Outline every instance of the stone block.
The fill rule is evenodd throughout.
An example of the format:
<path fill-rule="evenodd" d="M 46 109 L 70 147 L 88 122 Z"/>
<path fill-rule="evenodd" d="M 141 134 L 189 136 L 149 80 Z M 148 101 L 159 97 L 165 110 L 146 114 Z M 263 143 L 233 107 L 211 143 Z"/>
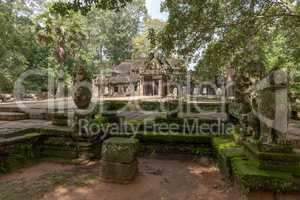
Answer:
<path fill-rule="evenodd" d="M 103 160 L 101 163 L 101 169 L 100 176 L 103 181 L 111 182 L 116 183 L 124 184 L 128 183 L 134 179 L 138 171 L 138 165 L 137 160 L 136 160 L 129 164 L 120 163 L 116 162 L 111 162 Z"/>
<path fill-rule="evenodd" d="M 296 171 L 300 170 L 300 156 L 298 153 L 292 152 L 284 152 L 283 150 L 280 152 L 276 152 L 273 150 L 269 152 L 263 151 L 261 150 L 259 146 L 248 142 L 244 142 L 245 151 L 250 159 L 251 158 L 252 158 L 258 161 L 258 167 L 261 169 L 269 170 L 284 171 L 288 172 L 297 170 Z"/>
<path fill-rule="evenodd" d="M 106 161 L 112 162 L 127 163 L 127 164 L 132 163 L 135 159 L 136 161 L 136 156 L 138 151 L 138 147 L 139 143 L 137 139 L 130 138 L 126 138 L 114 137 L 104 141 L 102 148 L 102 159 Z"/>

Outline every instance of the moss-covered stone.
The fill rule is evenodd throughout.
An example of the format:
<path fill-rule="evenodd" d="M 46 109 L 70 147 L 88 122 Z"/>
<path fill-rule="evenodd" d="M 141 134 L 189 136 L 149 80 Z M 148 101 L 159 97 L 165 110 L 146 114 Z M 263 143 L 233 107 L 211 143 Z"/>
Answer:
<path fill-rule="evenodd" d="M 136 136 L 139 140 L 141 144 L 140 147 L 140 151 L 144 153 L 178 153 L 183 154 L 204 155 L 212 155 L 211 146 L 211 136 L 205 135 L 186 135 L 182 133 L 175 134 L 164 134 L 153 132 L 148 132 L 143 134 L 137 134 Z"/>
<path fill-rule="evenodd" d="M 249 160 L 246 158 L 241 158 L 237 157 L 233 158 L 232 165 L 235 177 L 238 183 L 246 189 L 249 190 L 267 190 L 276 192 L 280 192 L 299 191 L 300 189 L 297 185 L 297 179 L 289 172 L 283 172 L 271 170 L 264 170 L 259 168 L 259 163 L 254 160 Z"/>
<path fill-rule="evenodd" d="M 113 111 L 126 110 L 133 111 L 140 110 L 149 111 L 170 112 L 192 112 L 197 113 L 205 111 L 215 111 L 219 112 L 221 107 L 221 104 L 217 103 L 188 103 L 184 101 L 180 101 L 174 100 L 158 102 L 159 101 L 138 101 L 137 103 L 133 103 L 129 101 L 111 101 L 107 100 L 98 105 L 98 106 L 103 108 L 102 110 L 106 112 L 107 111 Z"/>
<path fill-rule="evenodd" d="M 9 144 L 11 145 L 7 146 L 5 152 L 1 152 L 0 161 L 0 173 L 5 173 L 10 172 L 17 169 L 29 164 L 34 163 L 41 157 L 41 144 L 38 138 L 32 137 L 30 137 L 36 134 L 29 134 L 28 138 L 26 141 L 22 140 L 23 142 L 18 141 L 17 140 L 15 144 Z"/>
<path fill-rule="evenodd" d="M 62 126 L 67 126 L 68 124 L 68 119 L 67 118 L 65 119 L 58 118 L 54 118 L 52 119 L 52 123 L 53 125 Z"/>
<path fill-rule="evenodd" d="M 162 144 L 166 143 L 179 144 L 202 144 L 210 146 L 211 144 L 211 136 L 202 134 L 189 135 L 181 134 L 160 134 L 153 132 L 154 133 L 148 132 L 144 134 L 139 134 L 136 136 L 140 141 L 142 143 L 158 143 Z"/>
<path fill-rule="evenodd" d="M 120 163 L 116 162 L 102 161 L 101 164 L 101 171 L 100 176 L 103 181 L 105 181 L 117 183 L 124 184 L 128 183 L 134 179 L 138 171 L 137 162 L 137 160 L 134 161 L 128 164 Z"/>
<path fill-rule="evenodd" d="M 232 159 L 238 157 L 245 157 L 244 152 L 242 147 L 234 142 L 234 139 L 230 137 L 213 137 L 212 139 L 212 143 L 215 154 L 215 158 L 217 159 L 218 165 L 219 167 L 226 179 L 232 181 L 233 172 L 232 171 Z"/>
<path fill-rule="evenodd" d="M 232 148 L 236 147 L 240 147 L 240 145 L 236 144 L 233 139 L 232 137 L 213 137 L 212 140 L 212 144 L 214 148 L 218 151 L 224 149 Z"/>
<path fill-rule="evenodd" d="M 259 168 L 264 169 L 274 170 L 281 171 L 294 171 L 300 169 L 300 155 L 294 152 L 286 153 L 278 153 L 266 152 L 260 151 L 259 146 L 258 148 L 257 144 L 246 142 L 245 141 L 244 146 L 249 157 L 257 160 L 259 165 Z"/>
<path fill-rule="evenodd" d="M 129 138 L 114 137 L 108 139 L 104 141 L 102 148 L 102 155 L 101 176 L 102 180 L 119 183 L 127 183 L 132 180 L 135 176 L 137 172 L 137 160 L 136 156 L 138 151 L 138 147 L 139 143 L 137 139 Z"/>
<path fill-rule="evenodd" d="M 103 142 L 102 149 L 102 159 L 106 161 L 113 162 L 126 163 L 130 163 L 134 161 L 138 152 L 138 148 L 139 142 L 137 139 L 129 138 L 114 137 L 108 139 Z"/>
<path fill-rule="evenodd" d="M 165 144 L 152 143 L 149 143 L 141 145 L 140 152 L 148 154 L 159 153 L 163 153 L 182 154 L 188 154 L 200 156 L 211 156 L 212 152 L 210 147 L 200 146 L 195 145 L 191 145 Z"/>
<path fill-rule="evenodd" d="M 46 157 L 52 157 L 68 159 L 74 159 L 78 158 L 78 152 L 75 150 L 65 150 L 58 148 L 48 147 L 44 147 L 43 152 L 43 156 Z"/>

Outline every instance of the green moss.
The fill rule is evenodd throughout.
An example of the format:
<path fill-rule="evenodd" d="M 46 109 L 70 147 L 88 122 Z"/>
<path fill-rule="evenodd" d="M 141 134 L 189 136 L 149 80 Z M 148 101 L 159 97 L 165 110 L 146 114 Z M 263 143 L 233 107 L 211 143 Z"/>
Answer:
<path fill-rule="evenodd" d="M 20 168 L 26 165 L 30 165 L 32 163 L 36 163 L 36 162 L 40 157 L 40 144 L 35 141 L 30 140 L 23 143 L 17 143 L 13 145 L 11 145 L 8 151 L 1 160 L 0 163 L 0 173 L 6 173 Z M 30 138 L 31 140 L 34 135 L 33 133 L 29 138 Z"/>
<path fill-rule="evenodd" d="M 236 144 L 233 139 L 232 137 L 213 137 L 212 140 L 213 147 L 218 151 L 223 150 L 221 149 L 226 149 L 231 148 L 240 147 L 240 145 Z"/>
<path fill-rule="evenodd" d="M 177 144 L 175 143 L 188 144 L 198 144 L 211 145 L 211 136 L 205 135 L 191 135 L 177 134 L 179 135 L 171 134 L 166 134 L 164 135 L 155 133 L 155 132 L 148 132 L 144 134 L 138 134 L 136 137 L 143 143 L 162 143 L 160 144 L 166 143 L 170 143 Z"/>
<path fill-rule="evenodd" d="M 292 171 L 293 176 L 299 178 L 300 178 L 300 167 L 299 169 Z"/>
<path fill-rule="evenodd" d="M 263 170 L 258 168 L 258 162 L 254 160 L 250 160 L 243 158 L 236 157 L 232 159 L 232 164 L 234 175 L 237 180 L 245 189 L 252 190 L 268 190 L 272 191 L 281 192 L 296 191 L 300 189 L 296 187 L 295 180 L 290 172 L 282 172 L 270 170 Z"/>
<path fill-rule="evenodd" d="M 117 111 L 122 109 L 126 107 L 126 104 L 127 106 L 129 102 L 127 101 L 104 101 L 103 107 L 104 109 L 104 111 Z"/>
<path fill-rule="evenodd" d="M 171 112 L 177 112 L 177 111 L 186 113 L 187 112 L 192 112 L 197 113 L 205 111 L 220 111 L 220 104 L 213 104 L 209 103 L 205 104 L 201 104 L 182 102 L 175 100 L 171 100 L 169 101 L 160 102 L 156 101 L 139 101 L 138 100 L 137 105 L 129 101 L 104 101 L 103 103 L 99 104 L 98 103 L 98 107 L 102 107 L 104 112 L 111 111 L 116 111 L 120 110 L 125 109 L 129 111 L 135 111 L 141 109 L 145 111 Z"/>
<path fill-rule="evenodd" d="M 235 143 L 233 138 L 231 137 L 213 137 L 212 140 L 212 144 L 213 146 L 216 159 L 217 159 L 218 165 L 220 169 L 224 175 L 226 179 L 232 181 L 233 172 L 232 169 L 232 159 L 238 157 L 244 157 L 244 153 L 243 148 Z"/>
<path fill-rule="evenodd" d="M 126 120 L 125 123 L 125 124 L 135 126 L 141 126 L 145 124 L 145 120 L 143 119 L 128 119 L 130 120 Z"/>
<path fill-rule="evenodd" d="M 156 101 L 157 102 L 144 101 L 140 101 L 139 104 L 140 108 L 145 111 L 161 111 L 162 107 L 161 109 L 162 105 L 161 107 L 162 104 L 161 103 Z"/>
<path fill-rule="evenodd" d="M 176 145 L 168 144 L 146 143 L 148 144 L 143 144 L 140 149 L 142 153 L 154 154 L 155 153 L 172 153 L 189 154 L 201 156 L 207 156 L 211 155 L 211 148 L 207 147 L 200 146 L 194 145 Z"/>
<path fill-rule="evenodd" d="M 264 169 L 278 171 L 284 171 L 289 172 L 296 171 L 300 170 L 299 159 L 300 158 L 299 154 L 293 152 L 289 153 L 284 153 L 264 152 L 260 151 L 257 144 L 252 143 L 248 142 L 244 142 L 245 151 L 247 154 L 248 158 L 255 160 L 259 163 L 259 168 Z"/>
<path fill-rule="evenodd" d="M 132 138 L 112 137 L 103 142 L 101 154 L 103 160 L 111 162 L 128 163 L 130 163 L 136 160 L 136 156 L 138 151 L 139 143 L 140 142 L 136 139 Z"/>
<path fill-rule="evenodd" d="M 243 148 L 239 147 L 236 147 L 232 148 L 226 148 L 222 149 L 219 151 L 220 155 L 227 159 L 231 159 L 237 157 L 243 157 L 245 156 Z"/>
<path fill-rule="evenodd" d="M 36 131 L 44 135 L 72 135 L 74 131 L 72 128 L 60 126 L 60 127 L 58 126 L 54 128 L 43 127 L 45 128 L 42 128 L 36 130 Z"/>
<path fill-rule="evenodd" d="M 135 135 L 140 141 L 141 144 L 140 147 L 141 152 L 152 153 L 178 153 L 198 155 L 211 155 L 212 151 L 211 150 L 211 137 L 207 135 L 188 135 L 180 134 L 176 135 L 172 134 L 168 134 L 164 135 L 153 132 L 147 132 L 147 133 Z"/>

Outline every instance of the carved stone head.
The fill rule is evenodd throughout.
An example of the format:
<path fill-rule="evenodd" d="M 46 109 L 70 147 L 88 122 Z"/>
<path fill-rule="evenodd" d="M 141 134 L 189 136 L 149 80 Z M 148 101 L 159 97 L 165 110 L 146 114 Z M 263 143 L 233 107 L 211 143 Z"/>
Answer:
<path fill-rule="evenodd" d="M 91 101 L 92 96 L 91 83 L 90 78 L 83 64 L 79 64 L 75 69 L 73 75 L 73 90 L 74 88 L 73 98 L 74 102 L 79 109 L 86 109 L 88 108 Z"/>

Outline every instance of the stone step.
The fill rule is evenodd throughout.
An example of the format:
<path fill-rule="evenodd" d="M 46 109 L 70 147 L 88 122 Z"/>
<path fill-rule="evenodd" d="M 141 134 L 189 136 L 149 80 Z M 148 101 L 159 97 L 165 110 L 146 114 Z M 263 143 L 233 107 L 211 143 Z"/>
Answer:
<path fill-rule="evenodd" d="M 0 145 L 8 145 L 18 143 L 31 139 L 36 138 L 41 136 L 43 134 L 37 133 L 29 133 L 31 134 L 26 134 L 12 137 L 8 138 L 0 138 Z"/>
<path fill-rule="evenodd" d="M 17 106 L 0 106 L 0 112 L 21 112 L 21 113 L 25 111 L 23 110 Z"/>
<path fill-rule="evenodd" d="M 29 118 L 28 115 L 29 114 L 17 112 L 0 112 L 0 121 L 15 121 L 27 119 Z"/>
<path fill-rule="evenodd" d="M 29 129 L 23 128 L 25 129 L 17 129 L 19 130 L 13 129 L 3 129 L 0 134 L 0 140 L 2 139 L 6 139 L 22 136 L 32 131 L 32 132 L 36 131 L 33 129 Z"/>

